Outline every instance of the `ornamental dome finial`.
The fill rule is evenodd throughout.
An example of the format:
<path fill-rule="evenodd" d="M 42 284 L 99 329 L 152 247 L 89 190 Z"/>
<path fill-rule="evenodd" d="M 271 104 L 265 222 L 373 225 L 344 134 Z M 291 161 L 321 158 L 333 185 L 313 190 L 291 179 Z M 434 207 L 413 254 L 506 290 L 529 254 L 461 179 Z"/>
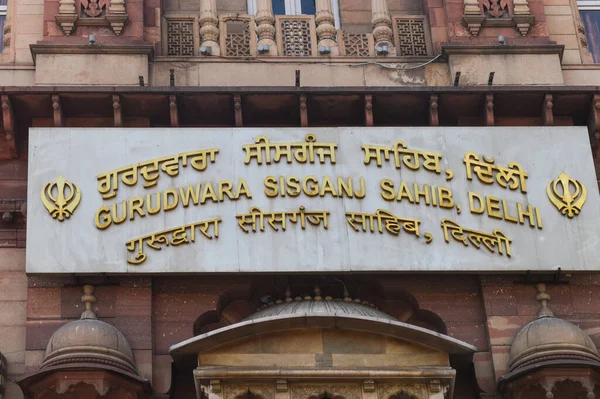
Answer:
<path fill-rule="evenodd" d="M 95 313 L 92 309 L 92 305 L 96 302 L 96 298 L 93 294 L 95 289 L 93 285 L 84 285 L 83 288 L 84 295 L 82 295 L 81 300 L 85 307 L 85 309 L 81 316 L 81 319 L 98 319 Z"/>
<path fill-rule="evenodd" d="M 538 291 L 536 298 L 541 304 L 541 308 L 538 314 L 538 318 L 547 317 L 553 317 L 554 313 L 548 308 L 548 303 L 551 299 L 550 295 L 546 291 L 546 284 L 542 283 L 538 283 L 536 287 Z"/>

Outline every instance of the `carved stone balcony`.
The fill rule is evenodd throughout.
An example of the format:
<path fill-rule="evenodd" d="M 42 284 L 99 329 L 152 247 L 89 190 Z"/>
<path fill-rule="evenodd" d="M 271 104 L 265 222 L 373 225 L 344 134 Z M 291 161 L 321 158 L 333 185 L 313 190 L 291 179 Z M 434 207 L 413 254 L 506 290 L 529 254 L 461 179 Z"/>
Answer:
<path fill-rule="evenodd" d="M 313 15 L 285 16 L 275 17 L 275 38 L 278 57 L 321 57 L 325 56 L 340 57 L 373 57 L 377 55 L 373 35 L 369 33 L 361 33 L 347 32 L 341 29 L 337 30 L 336 39 L 337 51 L 328 52 L 318 47 L 317 26 Z M 230 58 L 269 56 L 258 47 L 257 25 L 253 15 L 237 14 L 220 14 L 219 19 L 219 44 L 221 57 Z M 163 31 L 163 56 L 186 57 L 201 56 L 200 45 L 199 15 L 175 13 L 166 13 Z M 397 57 L 425 57 L 433 55 L 429 26 L 425 15 L 391 15 L 394 38 L 394 45 Z"/>

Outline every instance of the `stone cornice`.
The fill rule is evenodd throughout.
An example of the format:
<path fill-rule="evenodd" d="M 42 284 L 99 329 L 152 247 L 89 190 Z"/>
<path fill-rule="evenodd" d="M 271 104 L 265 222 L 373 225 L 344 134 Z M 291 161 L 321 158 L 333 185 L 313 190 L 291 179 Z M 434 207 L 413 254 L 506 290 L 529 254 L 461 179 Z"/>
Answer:
<path fill-rule="evenodd" d="M 146 44 L 126 45 L 103 45 L 99 44 L 89 45 L 75 44 L 77 45 L 54 44 L 44 43 L 39 43 L 35 44 L 30 44 L 30 50 L 35 64 L 37 54 L 114 54 L 137 55 L 147 55 L 150 62 L 154 60 L 154 47 Z"/>
<path fill-rule="evenodd" d="M 158 56 L 154 58 L 156 62 L 175 62 L 198 63 L 240 63 L 285 64 L 318 64 L 339 65 L 351 64 L 354 66 L 363 65 L 386 64 L 390 65 L 399 64 L 424 63 L 432 60 L 435 56 L 388 57 L 288 57 L 280 56 L 258 57 L 217 57 L 195 56 Z"/>
<path fill-rule="evenodd" d="M 514 85 L 492 86 L 483 85 L 477 86 L 420 86 L 386 87 L 340 86 L 334 87 L 320 87 L 304 86 L 300 87 L 288 86 L 272 86 L 268 87 L 250 86 L 178 86 L 174 87 L 164 86 L 86 86 L 82 85 L 78 86 L 58 85 L 54 86 L 0 86 L 0 94 L 14 95 L 27 94 L 48 94 L 91 93 L 104 94 L 108 93 L 162 95 L 193 94 L 238 94 L 242 95 L 251 94 L 292 94 L 325 95 L 334 94 L 345 95 L 378 94 L 398 95 L 407 94 L 472 94 L 476 95 L 500 93 L 540 93 L 563 94 L 594 94 L 600 92 L 600 85 L 575 86 L 551 85 Z"/>

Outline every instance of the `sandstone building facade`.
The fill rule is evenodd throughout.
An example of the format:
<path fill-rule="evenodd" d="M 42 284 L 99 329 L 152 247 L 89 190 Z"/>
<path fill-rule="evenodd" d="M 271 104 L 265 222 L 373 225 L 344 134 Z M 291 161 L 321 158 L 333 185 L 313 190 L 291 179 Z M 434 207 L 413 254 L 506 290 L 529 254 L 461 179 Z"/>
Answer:
<path fill-rule="evenodd" d="M 587 130 L 585 154 L 554 151 L 547 158 L 576 160 L 593 155 L 588 171 L 596 176 L 600 152 L 600 3 L 589 0 L 0 0 L 0 214 L 0 398 L 258 398 L 262 399 L 549 398 L 600 398 L 600 264 L 577 254 L 566 265 L 544 264 L 501 269 L 485 262 L 471 270 L 457 268 L 354 270 L 261 268 L 235 273 L 206 268 L 202 272 L 162 270 L 114 272 L 77 257 L 81 269 L 55 269 L 49 256 L 34 256 L 49 244 L 59 253 L 71 251 L 68 240 L 31 227 L 42 208 L 39 186 L 33 186 L 32 170 L 40 170 L 38 156 L 53 159 L 53 151 L 36 146 L 29 130 L 81 128 L 90 133 L 89 147 L 76 150 L 95 158 L 102 138 L 135 153 L 136 147 L 127 141 L 128 132 L 160 131 L 162 141 L 179 128 L 207 129 L 298 128 L 322 138 L 319 129 L 352 127 L 444 129 L 507 127 L 513 129 L 576 127 Z M 596 224 L 575 254 L 599 247 L 600 225 Z M 531 217 L 531 234 L 555 234 L 533 216 L 519 214 L 522 226 Z M 577 216 L 595 224 L 594 201 Z M 544 149 L 543 139 L 527 148 L 532 157 Z M 587 186 L 587 196 L 597 198 L 597 178 Z M 96 173 L 83 159 L 74 169 Z M 498 202 L 499 219 L 513 221 Z M 557 255 L 570 250 L 566 243 L 554 247 Z M 109 139 L 112 129 L 122 133 L 122 139 Z M 62 173 L 50 160 L 43 168 Z M 485 210 L 494 217 L 494 201 Z M 82 206 L 91 194 L 83 190 Z M 208 253 L 216 260 L 226 253 Z M 511 146 L 525 145 L 516 138 Z M 281 265 L 296 259 L 279 259 Z"/>

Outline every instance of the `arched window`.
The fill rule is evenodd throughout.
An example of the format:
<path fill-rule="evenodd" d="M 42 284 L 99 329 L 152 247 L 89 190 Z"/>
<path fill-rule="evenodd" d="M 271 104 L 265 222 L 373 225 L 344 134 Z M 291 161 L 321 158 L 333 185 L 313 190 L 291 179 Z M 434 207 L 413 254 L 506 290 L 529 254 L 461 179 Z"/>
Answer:
<path fill-rule="evenodd" d="M 276 15 L 314 15 L 316 12 L 316 0 L 272 0 L 273 13 Z M 332 0 L 332 10 L 334 15 L 336 28 L 339 28 L 340 24 L 339 19 L 339 7 L 338 0 Z M 248 14 L 256 14 L 256 0 L 248 0 Z"/>
<path fill-rule="evenodd" d="M 249 388 L 247 391 L 243 393 L 236 396 L 235 399 L 265 399 L 260 395 L 254 394 Z"/>
<path fill-rule="evenodd" d="M 418 399 L 417 397 L 406 392 L 405 391 L 401 391 L 390 397 L 389 399 Z"/>

